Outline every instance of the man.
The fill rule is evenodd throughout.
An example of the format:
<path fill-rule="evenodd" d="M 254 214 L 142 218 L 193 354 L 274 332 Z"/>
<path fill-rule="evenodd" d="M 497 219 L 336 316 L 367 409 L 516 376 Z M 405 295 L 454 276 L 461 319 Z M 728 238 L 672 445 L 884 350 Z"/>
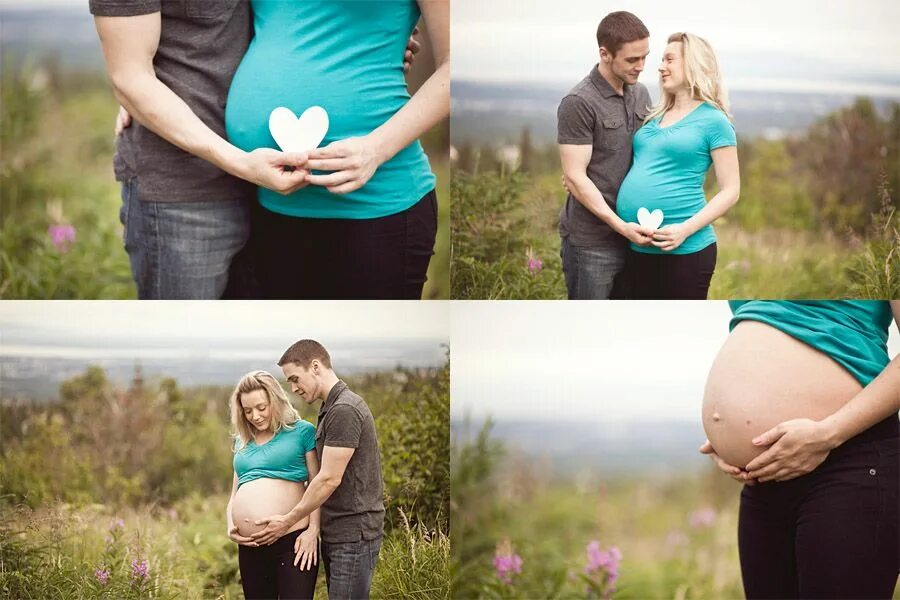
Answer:
<path fill-rule="evenodd" d="M 267 527 L 251 537 L 259 544 L 271 544 L 286 533 L 293 525 L 321 506 L 322 551 L 330 600 L 368 598 L 375 563 L 382 543 L 384 514 L 382 473 L 374 420 L 364 400 L 350 390 L 333 372 L 329 354 L 321 344 L 312 340 L 302 340 L 289 347 L 278 363 L 293 391 L 309 404 L 322 400 L 316 432 L 316 448 L 320 463 L 320 472 L 309 483 L 301 501 L 286 515 L 277 515 L 256 522 Z"/>
<path fill-rule="evenodd" d="M 225 141 L 225 104 L 230 83 L 252 37 L 252 17 L 248 0 L 89 0 L 116 98 L 138 124 L 122 129 L 131 117 L 121 114 L 116 129 L 120 132 L 114 166 L 117 179 L 122 182 L 123 207 L 119 216 L 125 228 L 125 244 L 140 299 L 217 299 L 224 295 L 254 297 L 255 290 L 234 284 L 239 261 L 234 260 L 249 238 L 252 206 L 256 203 L 256 186 L 262 186 L 288 195 L 306 184 L 305 155 L 266 149 L 245 152 Z M 411 52 L 419 50 L 411 41 Z"/>
<path fill-rule="evenodd" d="M 558 109 L 558 140 L 565 184 L 569 192 L 560 216 L 561 256 L 569 299 L 607 299 L 611 295 L 615 278 L 624 266 L 628 240 L 641 244 L 650 243 L 649 231 L 633 223 L 626 223 L 615 214 L 616 194 L 632 163 L 632 137 L 648 113 L 650 102 L 648 90 L 637 81 L 649 52 L 649 33 L 645 25 L 632 13 L 621 11 L 608 14 L 599 24 L 597 32 L 600 60 L 590 73 L 563 98 Z"/>

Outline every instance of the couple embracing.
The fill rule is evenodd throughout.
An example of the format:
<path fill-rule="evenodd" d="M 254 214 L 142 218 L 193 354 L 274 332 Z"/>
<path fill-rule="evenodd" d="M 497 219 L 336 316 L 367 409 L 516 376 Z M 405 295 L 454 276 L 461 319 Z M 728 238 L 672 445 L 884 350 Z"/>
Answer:
<path fill-rule="evenodd" d="M 278 363 L 291 387 L 307 404 L 322 400 L 315 426 L 300 417 L 275 377 L 264 371 L 253 371 L 242 377 L 229 399 L 233 432 L 234 472 L 232 493 L 225 512 L 229 538 L 239 544 L 239 568 L 245 598 L 313 598 L 318 572 L 319 538 L 330 600 L 368 598 L 372 577 L 383 538 L 383 484 L 374 419 L 364 400 L 335 375 L 327 350 L 316 341 L 306 339 L 291 345 Z"/>
<path fill-rule="evenodd" d="M 114 170 L 122 186 L 124 240 L 139 298 L 164 299 L 272 298 L 285 299 L 417 299 L 421 296 L 437 230 L 435 178 L 418 137 L 449 114 L 449 0 L 278 2 L 259 0 L 90 0 L 113 91 L 129 116 L 120 116 L 120 122 L 137 121 L 118 136 Z M 406 48 L 420 15 L 424 19 L 438 68 L 411 98 L 403 73 Z M 328 120 L 318 119 L 315 138 L 289 152 L 280 152 L 269 126 L 272 114 L 303 116 L 312 107 L 323 108 Z M 305 123 L 286 121 L 289 129 L 303 128 Z"/>
<path fill-rule="evenodd" d="M 728 104 L 714 51 L 706 40 L 688 32 L 671 34 L 659 65 L 660 104 L 652 108 L 648 90 L 637 81 L 649 54 L 649 31 L 636 15 L 622 11 L 608 14 L 598 25 L 599 64 L 562 99 L 558 111 L 558 138 L 565 185 L 569 193 L 560 215 L 561 255 L 569 299 L 706 299 L 716 262 L 717 245 L 712 223 L 738 201 L 740 186 L 736 136 L 728 111 Z M 707 202 L 702 186 L 710 164 L 714 167 L 719 191 Z"/>

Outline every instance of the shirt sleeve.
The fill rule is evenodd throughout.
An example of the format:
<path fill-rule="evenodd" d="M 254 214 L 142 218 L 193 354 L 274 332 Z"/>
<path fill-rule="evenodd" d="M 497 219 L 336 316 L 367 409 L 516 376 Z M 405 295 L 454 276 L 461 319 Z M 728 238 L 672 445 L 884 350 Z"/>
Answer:
<path fill-rule="evenodd" d="M 557 114 L 558 120 L 558 135 L 557 142 L 561 144 L 584 145 L 592 145 L 594 141 L 594 127 L 595 121 L 593 112 L 584 99 L 574 95 L 567 95 L 560 103 Z"/>
<path fill-rule="evenodd" d="M 362 417 L 356 409 L 347 405 L 337 405 L 332 408 L 328 426 L 324 432 L 324 446 L 351 448 L 358 448 L 362 430 L 363 421 Z"/>
<path fill-rule="evenodd" d="M 707 130 L 707 135 L 708 149 L 711 151 L 717 148 L 737 145 L 735 130 L 733 125 L 723 113 L 717 111 L 715 118 L 711 120 Z"/>
<path fill-rule="evenodd" d="M 91 14 L 97 16 L 136 16 L 155 13 L 161 11 L 161 0 L 89 0 L 89 9 Z"/>
<path fill-rule="evenodd" d="M 315 435 L 315 426 L 306 421 L 301 421 L 301 449 L 304 454 L 316 450 Z"/>

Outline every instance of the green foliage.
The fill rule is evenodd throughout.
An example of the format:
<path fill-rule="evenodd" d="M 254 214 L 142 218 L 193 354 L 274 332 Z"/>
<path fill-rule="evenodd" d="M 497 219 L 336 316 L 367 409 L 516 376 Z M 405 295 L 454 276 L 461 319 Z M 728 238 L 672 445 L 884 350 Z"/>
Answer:
<path fill-rule="evenodd" d="M 881 210 L 873 216 L 869 234 L 864 243 L 862 252 L 857 254 L 850 268 L 853 293 L 853 297 L 872 299 L 900 299 L 900 218 L 896 205 L 892 200 L 886 176 L 882 182 L 880 193 L 882 200 Z"/>
<path fill-rule="evenodd" d="M 402 526 L 394 529 L 385 539 L 379 555 L 379 565 L 374 574 L 371 594 L 373 598 L 417 599 L 421 600 L 450 599 L 450 581 L 449 577 L 450 543 L 449 537 L 439 529 L 430 531 L 421 523 L 411 526 L 401 511 Z"/>

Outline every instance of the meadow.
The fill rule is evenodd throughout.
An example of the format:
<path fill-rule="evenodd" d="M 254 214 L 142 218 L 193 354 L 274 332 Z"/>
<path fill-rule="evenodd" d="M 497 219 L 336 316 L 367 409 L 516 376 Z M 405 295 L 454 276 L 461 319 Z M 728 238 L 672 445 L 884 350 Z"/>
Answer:
<path fill-rule="evenodd" d="M 226 537 L 224 508 L 228 500 L 231 472 L 227 417 L 228 388 L 181 389 L 170 379 L 123 388 L 109 381 L 101 369 L 94 367 L 62 385 L 59 402 L 46 407 L 7 402 L 0 406 L 0 425 L 4 438 L 0 464 L 0 597 L 21 599 L 70 598 L 241 598 L 236 545 Z M 449 365 L 440 369 L 384 372 L 348 378 L 348 384 L 366 398 L 376 418 L 385 484 L 386 534 L 372 588 L 373 598 L 449 598 Z M 321 567 L 316 596 L 328 597 Z M 301 415 L 315 421 L 315 410 L 303 405 Z"/>
<path fill-rule="evenodd" d="M 119 221 L 120 189 L 111 169 L 115 145 L 113 126 L 118 106 L 102 73 L 64 71 L 25 63 L 13 68 L 11 61 L 3 71 L 0 105 L 0 142 L 3 148 L 0 169 L 0 298 L 57 299 L 128 299 L 137 297 L 122 239 L 122 227 Z M 449 166 L 446 157 L 446 124 L 441 124 L 423 138 L 438 180 L 439 231 L 423 297 L 429 299 L 449 298 Z"/>
<path fill-rule="evenodd" d="M 897 195 L 900 184 L 900 103 L 888 118 L 880 117 L 869 102 L 862 100 L 822 119 L 800 137 L 777 141 L 759 139 L 740 142 L 742 188 L 740 202 L 715 223 L 718 240 L 718 262 L 709 293 L 709 298 L 895 298 L 900 296 L 900 218 Z M 558 214 L 565 198 L 556 146 L 533 147 L 527 130 L 506 160 L 497 148 L 469 146 L 460 149 L 451 180 L 452 297 L 463 299 L 564 299 L 566 292 L 559 255 Z M 707 198 L 713 194 L 714 181 L 707 180 Z"/>

